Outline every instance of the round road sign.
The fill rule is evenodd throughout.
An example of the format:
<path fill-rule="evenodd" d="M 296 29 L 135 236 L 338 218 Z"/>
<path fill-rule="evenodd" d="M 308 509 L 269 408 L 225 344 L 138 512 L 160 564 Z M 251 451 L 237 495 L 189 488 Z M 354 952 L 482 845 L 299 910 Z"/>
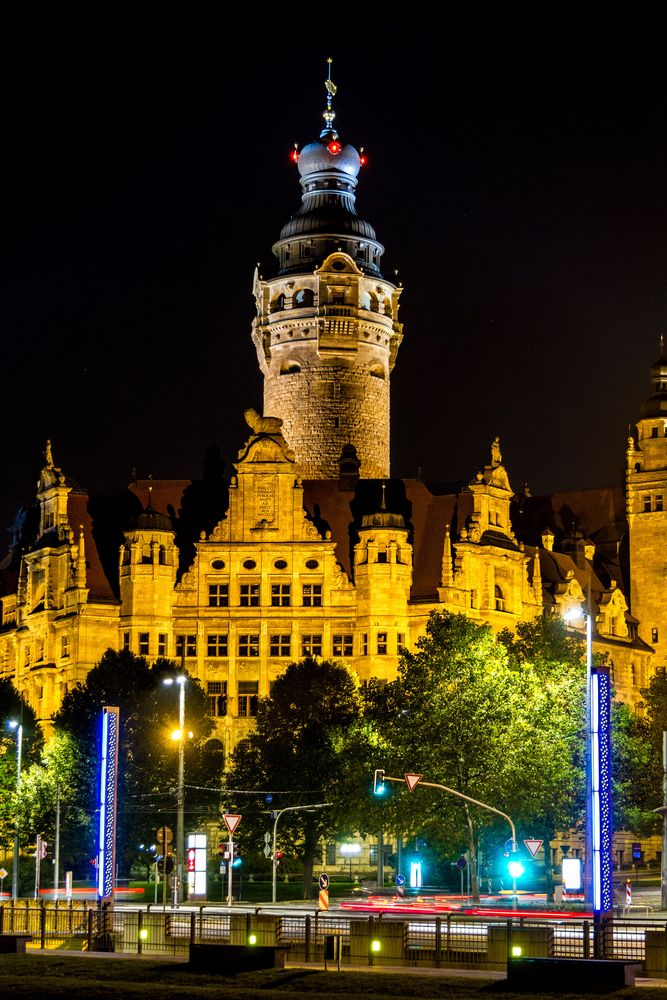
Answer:
<path fill-rule="evenodd" d="M 395 877 L 395 884 L 400 887 L 405 885 L 406 879 L 404 875 L 402 874 L 397 874 Z"/>
<path fill-rule="evenodd" d="M 319 877 L 319 890 L 327 890 L 329 885 L 329 877 L 326 872 L 322 872 Z"/>

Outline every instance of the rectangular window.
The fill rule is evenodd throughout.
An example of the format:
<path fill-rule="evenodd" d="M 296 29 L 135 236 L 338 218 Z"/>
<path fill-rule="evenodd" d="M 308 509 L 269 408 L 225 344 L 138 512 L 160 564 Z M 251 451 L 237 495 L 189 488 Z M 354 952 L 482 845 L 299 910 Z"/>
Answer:
<path fill-rule="evenodd" d="M 651 499 L 650 495 L 643 496 L 643 508 L 644 512 L 651 512 Z"/>
<path fill-rule="evenodd" d="M 372 866 L 378 863 L 379 848 L 377 844 L 371 844 L 369 848 L 369 861 Z M 389 857 L 392 853 L 392 844 L 383 844 L 383 854 L 385 865 L 387 862 Z"/>
<path fill-rule="evenodd" d="M 196 657 L 197 653 L 197 639 L 196 634 L 181 635 L 176 635 L 176 653 L 177 657 Z"/>
<path fill-rule="evenodd" d="M 31 650 L 30 646 L 26 646 L 24 650 L 24 664 L 27 668 L 31 663 Z"/>
<path fill-rule="evenodd" d="M 336 862 L 336 842 L 332 843 L 328 843 L 326 846 L 326 866 L 331 867 L 335 866 Z"/>
<path fill-rule="evenodd" d="M 166 657 L 168 654 L 168 639 L 167 634 L 162 634 L 158 634 L 158 657 Z"/>
<path fill-rule="evenodd" d="M 656 495 L 655 500 L 655 511 L 663 511 L 663 495 Z"/>
<path fill-rule="evenodd" d="M 303 584 L 303 607 L 322 607 L 322 584 Z"/>
<path fill-rule="evenodd" d="M 400 633 L 400 631 L 397 635 L 397 643 L 399 652 L 401 648 L 405 648 L 405 633 Z"/>
<path fill-rule="evenodd" d="M 657 627 L 653 627 L 651 630 L 651 640 L 654 644 L 658 642 L 659 640 L 659 631 Z"/>
<path fill-rule="evenodd" d="M 242 681 L 238 683 L 238 717 L 253 717 L 257 715 L 258 697 L 258 681 Z"/>
<path fill-rule="evenodd" d="M 130 651 L 130 632 L 123 632 L 123 647 L 122 645 L 123 650 Z"/>
<path fill-rule="evenodd" d="M 212 657 L 228 657 L 228 633 L 210 634 L 207 637 L 207 656 Z"/>
<path fill-rule="evenodd" d="M 334 656 L 353 656 L 353 634 L 334 634 L 332 638 L 332 652 Z"/>
<path fill-rule="evenodd" d="M 362 655 L 367 656 L 368 654 L 368 634 L 364 633 L 362 636 Z"/>
<path fill-rule="evenodd" d="M 377 563 L 388 563 L 388 554 L 386 550 L 379 550 L 377 554 Z"/>
<path fill-rule="evenodd" d="M 70 654 L 70 639 L 69 635 L 63 635 L 61 638 L 61 659 L 69 658 Z M 128 636 L 129 639 L 129 633 Z"/>
<path fill-rule="evenodd" d="M 208 588 L 208 603 L 209 607 L 227 607 L 229 603 L 229 584 L 210 584 Z"/>
<path fill-rule="evenodd" d="M 270 635 L 270 656 L 275 657 L 289 657 L 291 654 L 291 635 L 289 634 L 274 634 Z"/>
<path fill-rule="evenodd" d="M 53 512 L 47 512 L 44 516 L 44 527 L 45 531 L 53 528 L 55 524 L 55 516 Z"/>
<path fill-rule="evenodd" d="M 291 605 L 291 584 L 271 584 L 271 606 L 278 607 L 286 607 Z"/>
<path fill-rule="evenodd" d="M 227 681 L 209 681 L 207 685 L 207 691 L 209 702 L 209 715 L 216 717 L 224 717 L 227 713 Z"/>
<path fill-rule="evenodd" d="M 44 659 L 44 651 L 45 645 L 43 639 L 38 639 L 36 643 L 36 662 L 42 662 Z"/>
<path fill-rule="evenodd" d="M 322 634 L 304 634 L 301 638 L 301 655 L 304 657 L 322 656 Z"/>
<path fill-rule="evenodd" d="M 259 634 L 241 634 L 238 638 L 238 655 L 241 657 L 259 657 Z"/>
<path fill-rule="evenodd" d="M 139 656 L 149 656 L 149 633 L 139 633 Z"/>
<path fill-rule="evenodd" d="M 252 584 L 242 584 L 240 587 L 240 607 L 255 607 L 259 606 L 259 600 L 260 588 L 258 583 Z"/>
<path fill-rule="evenodd" d="M 388 639 L 388 634 L 385 632 L 378 632 L 377 637 L 377 651 L 378 655 L 387 655 Z"/>

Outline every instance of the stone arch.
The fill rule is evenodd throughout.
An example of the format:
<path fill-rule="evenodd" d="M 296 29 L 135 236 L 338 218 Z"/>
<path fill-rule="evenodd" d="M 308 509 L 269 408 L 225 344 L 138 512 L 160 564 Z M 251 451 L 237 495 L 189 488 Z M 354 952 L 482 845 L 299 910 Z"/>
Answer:
<path fill-rule="evenodd" d="M 301 367 L 300 363 L 294 360 L 286 360 L 282 362 L 280 370 L 280 374 L 283 375 L 299 373 L 301 371 Z"/>
<path fill-rule="evenodd" d="M 374 364 L 370 369 L 370 375 L 381 380 L 385 380 L 386 376 L 383 366 L 379 364 Z"/>
<path fill-rule="evenodd" d="M 392 315 L 392 309 L 391 302 L 389 298 L 385 298 L 384 303 L 384 315 L 391 317 Z"/>
<path fill-rule="evenodd" d="M 285 296 L 282 292 L 271 301 L 270 306 L 270 312 L 272 313 L 284 310 L 285 308 Z"/>
<path fill-rule="evenodd" d="M 505 600 L 503 592 L 501 588 L 497 583 L 494 587 L 494 592 L 495 610 L 500 611 L 505 611 Z"/>
<path fill-rule="evenodd" d="M 296 308 L 309 307 L 313 307 L 315 298 L 313 290 L 309 288 L 304 288 L 297 291 L 294 296 L 294 304 Z"/>

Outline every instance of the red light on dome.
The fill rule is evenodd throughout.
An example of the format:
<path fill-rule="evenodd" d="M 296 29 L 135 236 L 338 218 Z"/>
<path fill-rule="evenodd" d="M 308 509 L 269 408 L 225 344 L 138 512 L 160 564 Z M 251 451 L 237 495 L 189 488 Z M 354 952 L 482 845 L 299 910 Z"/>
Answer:
<path fill-rule="evenodd" d="M 290 158 L 294 163 L 298 163 L 299 158 L 300 154 L 299 155 L 298 149 L 294 148 L 290 154 Z"/>
<path fill-rule="evenodd" d="M 342 147 L 340 143 L 335 140 L 328 143 L 327 148 L 329 152 L 333 155 L 337 155 L 341 151 Z"/>
<path fill-rule="evenodd" d="M 360 164 L 361 166 L 365 166 L 367 162 L 367 158 L 365 154 L 361 154 L 360 157 Z"/>

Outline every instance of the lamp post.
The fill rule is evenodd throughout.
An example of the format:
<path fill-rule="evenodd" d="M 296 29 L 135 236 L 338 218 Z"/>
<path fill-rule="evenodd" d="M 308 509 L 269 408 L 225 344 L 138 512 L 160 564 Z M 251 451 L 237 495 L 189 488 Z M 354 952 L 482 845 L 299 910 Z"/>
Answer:
<path fill-rule="evenodd" d="M 572 608 L 563 615 L 566 623 L 584 617 L 586 634 L 586 774 L 585 881 L 587 901 L 591 903 L 596 924 L 595 947 L 597 957 L 602 957 L 600 926 L 602 918 L 612 910 L 611 854 L 612 850 L 611 791 L 610 760 L 611 751 L 610 736 L 610 679 L 606 669 L 594 668 L 592 656 L 592 617 L 589 586 L 587 609 Z"/>
<path fill-rule="evenodd" d="M 184 759 L 185 735 L 185 685 L 188 678 L 183 674 L 179 674 L 175 678 L 169 677 L 162 681 L 167 687 L 175 683 L 179 685 L 179 729 L 171 734 L 173 739 L 178 741 L 177 813 L 176 852 L 176 884 L 173 896 L 174 907 L 178 907 L 182 892 L 183 877 L 184 835 Z"/>
<path fill-rule="evenodd" d="M 16 731 L 17 749 L 17 757 L 16 780 L 17 804 L 15 818 L 15 828 L 12 879 L 12 895 L 13 899 L 18 899 L 19 875 L 19 829 L 18 796 L 20 790 L 21 776 L 21 766 L 22 746 L 23 728 L 21 723 L 12 719 L 9 723 L 9 728 Z"/>
<path fill-rule="evenodd" d="M 274 819 L 272 843 L 272 902 L 276 904 L 277 886 L 277 870 L 276 847 L 276 839 L 278 822 L 283 813 L 295 811 L 313 811 L 317 809 L 331 807 L 333 803 L 317 803 L 312 805 L 292 806 L 285 807 L 272 813 Z"/>

